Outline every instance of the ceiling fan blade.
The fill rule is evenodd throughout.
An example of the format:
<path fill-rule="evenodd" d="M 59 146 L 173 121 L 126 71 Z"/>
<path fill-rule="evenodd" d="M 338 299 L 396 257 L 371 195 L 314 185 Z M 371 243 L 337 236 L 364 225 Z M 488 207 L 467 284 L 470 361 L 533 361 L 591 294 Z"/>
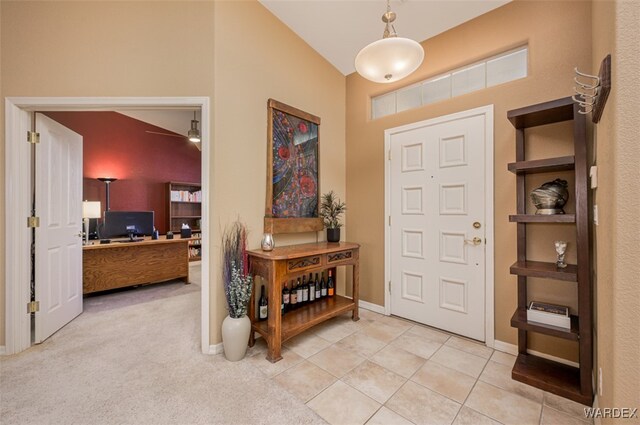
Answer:
<path fill-rule="evenodd" d="M 159 132 L 147 130 L 144 131 L 147 133 L 160 135 L 167 136 L 176 137 L 180 138 L 184 138 L 186 139 L 187 137 L 182 135 L 166 133 Z"/>

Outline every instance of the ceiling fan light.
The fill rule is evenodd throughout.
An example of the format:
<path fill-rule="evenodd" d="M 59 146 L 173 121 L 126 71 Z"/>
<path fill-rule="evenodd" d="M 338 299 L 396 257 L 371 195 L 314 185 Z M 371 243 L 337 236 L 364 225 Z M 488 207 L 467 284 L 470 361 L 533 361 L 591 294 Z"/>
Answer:
<path fill-rule="evenodd" d="M 187 134 L 188 140 L 195 143 L 199 143 L 201 141 L 200 132 L 198 128 L 198 125 L 199 121 L 195 119 L 191 121 L 191 127 Z"/>
<path fill-rule="evenodd" d="M 391 83 L 402 79 L 414 72 L 422 63 L 424 59 L 424 51 L 421 45 L 417 42 L 413 40 L 401 37 L 388 37 L 374 42 L 364 47 L 358 54 L 355 59 L 355 67 L 358 74 L 371 81 L 379 83 Z"/>

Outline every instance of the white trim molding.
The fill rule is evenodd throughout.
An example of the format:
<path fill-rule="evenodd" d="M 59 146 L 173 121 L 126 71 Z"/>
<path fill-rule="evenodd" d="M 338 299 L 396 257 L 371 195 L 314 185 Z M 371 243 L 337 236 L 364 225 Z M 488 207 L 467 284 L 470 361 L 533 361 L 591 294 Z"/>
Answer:
<path fill-rule="evenodd" d="M 363 308 L 370 311 L 384 315 L 388 315 L 385 310 L 385 308 L 386 307 L 375 304 L 360 300 L 358 302 L 360 308 Z"/>
<path fill-rule="evenodd" d="M 387 155 L 391 148 L 391 136 L 397 133 L 404 132 L 422 127 L 475 116 L 484 116 L 485 122 L 485 150 L 484 154 L 485 168 L 485 273 L 485 345 L 493 349 L 495 335 L 494 324 L 495 320 L 494 289 L 495 264 L 494 259 L 494 153 L 494 105 L 492 104 L 473 109 L 413 123 L 385 130 L 384 136 L 385 162 L 385 180 L 384 184 L 385 196 L 385 203 L 384 226 L 385 231 L 384 294 L 384 310 L 386 315 L 391 314 L 391 302 L 388 285 L 391 279 L 391 234 L 388 219 L 391 213 L 390 196 L 391 178 L 390 162 Z"/>
<path fill-rule="evenodd" d="M 527 349 L 527 353 L 543 358 L 557 362 L 566 365 L 578 368 L 580 364 L 566 359 L 561 358 L 544 353 L 534 350 Z M 518 349 L 516 345 L 505 342 L 499 340 L 495 340 L 493 349 L 499 351 L 517 356 L 518 354 Z"/>
<path fill-rule="evenodd" d="M 224 349 L 223 344 L 222 342 L 214 345 L 210 345 L 209 348 L 208 352 L 204 352 L 204 354 L 206 354 L 215 355 L 224 353 Z"/>
<path fill-rule="evenodd" d="M 201 233 L 205 246 L 210 239 L 209 221 L 211 192 L 211 180 L 210 97 L 7 97 L 5 101 L 5 212 L 6 245 L 5 254 L 6 313 L 5 318 L 5 354 L 14 354 L 29 348 L 31 343 L 31 317 L 26 311 L 26 305 L 30 299 L 30 254 L 31 236 L 24 219 L 30 215 L 31 167 L 30 145 L 26 141 L 26 132 L 31 129 L 33 111 L 78 111 L 95 110 L 108 111 L 131 108 L 201 108 L 201 134 L 202 188 L 203 196 Z M 215 269 L 215 264 L 210 268 L 210 252 L 202 259 L 201 312 L 201 345 L 203 354 L 210 351 L 210 305 L 209 301 L 210 287 L 210 269 Z"/>

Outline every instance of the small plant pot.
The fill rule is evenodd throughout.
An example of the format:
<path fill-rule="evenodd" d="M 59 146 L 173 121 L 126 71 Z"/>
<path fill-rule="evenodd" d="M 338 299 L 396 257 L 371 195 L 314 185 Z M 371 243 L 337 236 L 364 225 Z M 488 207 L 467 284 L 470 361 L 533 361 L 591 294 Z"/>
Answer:
<path fill-rule="evenodd" d="M 327 241 L 330 242 L 339 242 L 340 240 L 340 229 L 339 227 L 337 228 L 327 228 Z"/>

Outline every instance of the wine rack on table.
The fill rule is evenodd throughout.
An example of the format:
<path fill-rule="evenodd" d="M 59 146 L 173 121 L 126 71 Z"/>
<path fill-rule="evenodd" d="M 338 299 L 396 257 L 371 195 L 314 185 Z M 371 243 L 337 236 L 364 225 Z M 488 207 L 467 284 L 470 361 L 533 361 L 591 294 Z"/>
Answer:
<path fill-rule="evenodd" d="M 266 284 L 269 303 L 267 321 L 258 321 L 256 317 L 255 298 L 257 289 L 255 284 L 249 308 L 249 316 L 252 322 L 252 329 L 249 345 L 253 347 L 255 331 L 265 338 L 268 346 L 267 359 L 274 363 L 281 359 L 281 347 L 283 342 L 304 331 L 335 316 L 351 311 L 353 321 L 359 320 L 358 310 L 359 294 L 359 244 L 344 242 L 334 243 L 322 242 L 280 247 L 268 252 L 257 250 L 248 251 L 250 275 L 262 277 Z M 281 302 L 283 283 L 307 274 L 332 269 L 338 266 L 351 266 L 353 275 L 352 284 L 352 298 L 336 295 L 317 300 L 285 314 L 281 315 Z"/>

